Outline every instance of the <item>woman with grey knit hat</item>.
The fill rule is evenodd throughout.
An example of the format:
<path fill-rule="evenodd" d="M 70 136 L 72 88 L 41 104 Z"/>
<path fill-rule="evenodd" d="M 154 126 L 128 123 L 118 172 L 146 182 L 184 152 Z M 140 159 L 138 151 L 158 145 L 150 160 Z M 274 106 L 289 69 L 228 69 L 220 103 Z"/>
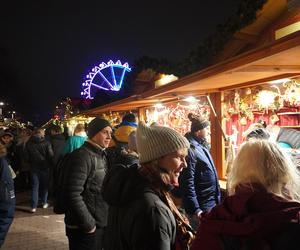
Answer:
<path fill-rule="evenodd" d="M 108 222 L 106 230 L 105 250 L 119 250 L 150 249 L 161 250 L 188 249 L 193 237 L 192 230 L 178 211 L 169 194 L 172 187 L 178 185 L 178 178 L 181 172 L 186 166 L 185 158 L 189 147 L 189 143 L 187 139 L 171 128 L 160 126 L 146 126 L 144 122 L 140 122 L 136 131 L 137 148 L 139 155 L 139 165 L 127 167 L 123 165 L 117 165 L 111 168 L 107 174 L 102 188 L 103 192 L 103 196 L 109 205 L 109 209 Z"/>

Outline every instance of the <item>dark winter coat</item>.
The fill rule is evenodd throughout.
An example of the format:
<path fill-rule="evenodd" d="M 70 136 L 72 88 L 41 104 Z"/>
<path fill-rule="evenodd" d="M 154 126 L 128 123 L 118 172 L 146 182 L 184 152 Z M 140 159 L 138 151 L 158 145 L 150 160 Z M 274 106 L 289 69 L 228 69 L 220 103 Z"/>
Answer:
<path fill-rule="evenodd" d="M 72 152 L 71 155 L 67 170 L 67 180 L 65 184 L 65 199 L 67 211 L 65 215 L 65 222 L 67 226 L 80 229 L 84 232 L 87 232 L 93 229 L 95 225 L 98 227 L 105 227 L 107 223 L 108 204 L 102 198 L 101 190 L 104 177 L 106 173 L 108 163 L 106 154 L 104 150 L 86 141 L 82 147 Z"/>
<path fill-rule="evenodd" d="M 273 194 L 269 193 L 262 187 L 254 183 L 251 187 L 238 187 L 235 194 L 224 199 L 223 203 L 213 208 L 209 213 L 205 214 L 201 217 L 201 222 L 196 237 L 191 250 L 233 250 L 238 249 L 261 250 L 267 249 L 270 250 L 284 250 L 299 249 L 300 241 L 300 230 L 299 219 L 300 203 L 289 201 Z"/>
<path fill-rule="evenodd" d="M 4 242 L 6 235 L 13 220 L 15 209 L 15 201 L 14 184 L 11 173 L 10 169 L 9 169 L 7 161 L 5 157 L 5 153 L 2 148 L 1 150 L 0 148 L 0 249 Z"/>
<path fill-rule="evenodd" d="M 65 136 L 62 134 L 55 134 L 57 135 L 52 135 L 50 138 L 50 143 L 51 143 L 54 155 L 53 158 L 53 164 L 55 165 L 63 155 L 64 149 L 66 143 Z"/>
<path fill-rule="evenodd" d="M 23 142 L 16 145 L 16 155 L 18 160 L 18 164 L 19 168 L 18 168 L 20 172 L 25 172 L 30 170 L 30 165 L 26 156 L 27 152 L 26 147 L 26 143 L 28 142 Z"/>
<path fill-rule="evenodd" d="M 220 202 L 220 189 L 219 182 L 216 169 L 212 158 L 209 151 L 191 134 L 187 134 L 186 136 L 190 143 L 190 149 L 188 150 L 187 163 L 187 168 L 182 171 L 180 178 L 180 188 L 183 195 L 183 204 L 185 209 L 187 213 L 192 214 L 196 213 L 200 211 L 206 211 L 210 209 Z"/>
<path fill-rule="evenodd" d="M 18 159 L 15 152 L 16 152 L 16 145 L 15 141 L 10 142 L 12 143 L 5 144 L 2 142 L 0 142 L 2 147 L 3 145 L 6 149 L 6 155 L 5 157 L 8 163 L 13 169 L 15 172 L 19 170 L 19 164 Z"/>
<path fill-rule="evenodd" d="M 133 152 L 129 152 L 125 150 L 123 150 L 120 155 L 119 155 L 115 158 L 114 165 L 119 164 L 126 165 L 124 166 L 129 166 L 134 164 L 138 164 L 139 162 L 139 158 L 137 153 Z"/>
<path fill-rule="evenodd" d="M 40 170 L 44 170 L 50 167 L 51 164 L 53 164 L 53 152 L 51 144 L 43 138 L 36 136 L 31 136 L 27 143 L 26 144 L 26 149 L 28 162 L 30 163 L 32 172 L 33 171 Z"/>
<path fill-rule="evenodd" d="M 137 169 L 138 165 L 128 167 L 120 165 L 116 165 L 107 173 L 103 186 L 103 196 L 109 205 L 109 209 L 108 224 L 106 230 L 105 249 L 108 250 L 160 250 L 169 250 L 174 248 L 176 229 L 175 219 L 171 211 L 154 191 L 150 187 L 149 182 L 139 174 Z"/>

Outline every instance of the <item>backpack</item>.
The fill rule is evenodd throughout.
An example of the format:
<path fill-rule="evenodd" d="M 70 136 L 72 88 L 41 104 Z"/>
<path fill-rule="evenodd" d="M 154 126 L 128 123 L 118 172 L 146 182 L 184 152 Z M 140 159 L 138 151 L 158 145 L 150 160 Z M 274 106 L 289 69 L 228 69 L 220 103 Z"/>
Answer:
<path fill-rule="evenodd" d="M 68 153 L 65 155 L 58 161 L 53 170 L 53 212 L 57 214 L 65 214 L 66 210 L 65 203 L 65 191 L 64 189 L 67 175 L 68 171 L 69 163 L 73 153 L 77 151 L 77 150 L 76 150 L 71 153 Z M 88 189 L 91 180 L 94 176 L 95 172 L 95 168 L 97 161 L 96 155 L 94 158 L 94 166 L 90 172 L 90 173 L 87 179 L 86 186 L 85 188 Z M 79 150 L 85 149 L 87 152 L 88 150 L 84 148 L 80 148 Z"/>
<path fill-rule="evenodd" d="M 124 151 L 127 152 L 128 148 L 128 143 L 126 142 L 122 142 L 117 140 L 113 134 L 112 137 L 113 141 L 114 139 L 115 145 L 106 149 L 106 151 L 110 167 L 115 165 L 121 163 L 120 159 L 124 153 Z"/>
<path fill-rule="evenodd" d="M 53 212 L 57 214 L 64 214 L 66 209 L 65 210 L 64 199 L 64 186 L 66 178 L 67 168 L 71 157 L 71 153 L 67 153 L 60 159 L 54 167 L 53 172 L 53 188 L 52 192 L 53 198 Z"/>

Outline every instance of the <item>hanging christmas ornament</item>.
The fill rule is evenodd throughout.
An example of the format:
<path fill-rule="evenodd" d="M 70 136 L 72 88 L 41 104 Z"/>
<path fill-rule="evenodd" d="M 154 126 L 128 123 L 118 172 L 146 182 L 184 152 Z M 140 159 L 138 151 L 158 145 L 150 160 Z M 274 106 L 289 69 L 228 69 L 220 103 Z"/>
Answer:
<path fill-rule="evenodd" d="M 285 86 L 286 88 L 284 95 L 284 100 L 289 104 L 292 106 L 300 107 L 300 84 L 298 81 L 294 80 L 293 80 L 285 83 L 283 83 L 284 88 Z"/>

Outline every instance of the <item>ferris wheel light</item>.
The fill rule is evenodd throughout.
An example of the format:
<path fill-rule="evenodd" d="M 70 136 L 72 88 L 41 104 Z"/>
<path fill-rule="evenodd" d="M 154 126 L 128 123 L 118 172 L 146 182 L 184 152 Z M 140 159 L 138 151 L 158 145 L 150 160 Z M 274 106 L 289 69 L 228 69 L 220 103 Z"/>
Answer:
<path fill-rule="evenodd" d="M 91 91 L 91 88 L 96 88 L 108 91 L 118 91 L 121 89 L 124 79 L 125 73 L 131 72 L 131 69 L 126 61 L 123 65 L 119 59 L 115 64 L 111 59 L 106 63 L 102 62 L 97 66 L 94 67 L 89 74 L 86 75 L 86 79 L 83 85 L 82 83 L 83 88 L 82 95 L 86 97 L 86 99 L 93 99 Z"/>

